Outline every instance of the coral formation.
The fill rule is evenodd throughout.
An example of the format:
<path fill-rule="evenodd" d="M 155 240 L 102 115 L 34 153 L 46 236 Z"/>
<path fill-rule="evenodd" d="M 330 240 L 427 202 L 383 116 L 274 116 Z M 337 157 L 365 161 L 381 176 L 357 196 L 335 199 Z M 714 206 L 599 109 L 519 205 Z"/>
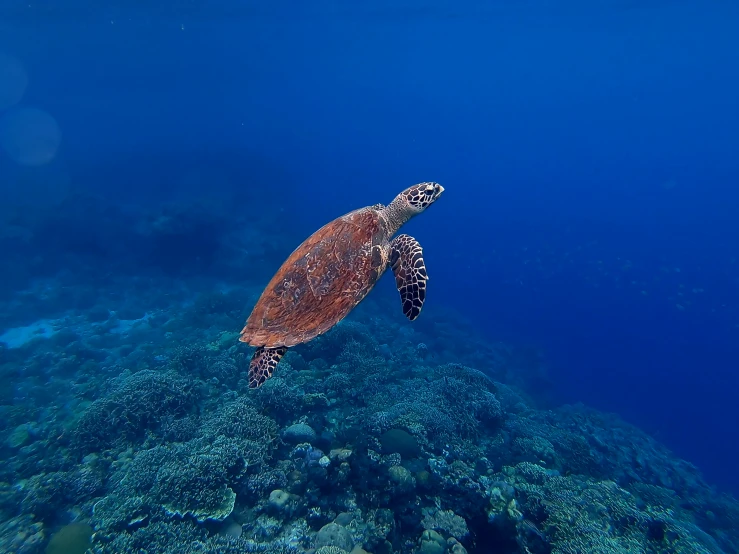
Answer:
<path fill-rule="evenodd" d="M 252 552 L 344 554 L 496 554 L 738 552 L 739 503 L 708 486 L 694 467 L 679 459 L 651 437 L 614 417 L 576 405 L 544 410 L 508 377 L 509 348 L 486 346 L 487 363 L 479 363 L 479 348 L 465 348 L 445 358 L 447 340 L 465 344 L 470 335 L 443 325 L 443 339 L 430 332 L 404 330 L 395 319 L 378 317 L 372 301 L 351 318 L 315 341 L 289 351 L 275 376 L 254 392 L 243 378 L 249 355 L 233 340 L 234 304 L 243 300 L 243 292 L 210 293 L 167 314 L 132 308 L 116 320 L 112 309 L 98 309 L 93 322 L 74 318 L 53 337 L 27 344 L 22 357 L 9 357 L 0 368 L 7 372 L 22 360 L 26 373 L 2 407 L 1 438 L 7 462 L 0 469 L 0 545 L 3 551 L 33 554 L 55 549 L 68 529 L 92 528 L 92 553 L 225 554 Z M 133 321 L 121 333 L 100 334 L 100 329 L 121 328 L 121 321 Z"/>
<path fill-rule="evenodd" d="M 45 549 L 45 554 L 84 554 L 90 549 L 93 530 L 88 524 L 78 522 L 66 525 L 52 535 L 48 544 Z"/>

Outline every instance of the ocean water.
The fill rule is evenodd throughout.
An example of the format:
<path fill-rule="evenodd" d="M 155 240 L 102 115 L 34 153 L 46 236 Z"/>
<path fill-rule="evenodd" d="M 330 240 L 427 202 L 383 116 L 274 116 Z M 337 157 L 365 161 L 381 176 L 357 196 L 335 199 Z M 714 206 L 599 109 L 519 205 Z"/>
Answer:
<path fill-rule="evenodd" d="M 739 552 L 739 475 L 736 471 L 739 367 L 739 4 L 722 1 L 326 2 L 64 2 L 3 1 L 0 13 L 0 552 L 184 553 L 195 552 L 437 553 Z M 406 320 L 390 269 L 356 310 L 327 334 L 290 349 L 263 387 L 249 389 L 248 370 L 253 349 L 237 337 L 270 278 L 295 248 L 322 225 L 356 208 L 390 202 L 407 187 L 431 180 L 445 187 L 440 199 L 401 229 L 419 241 L 430 279 L 421 316 Z"/>

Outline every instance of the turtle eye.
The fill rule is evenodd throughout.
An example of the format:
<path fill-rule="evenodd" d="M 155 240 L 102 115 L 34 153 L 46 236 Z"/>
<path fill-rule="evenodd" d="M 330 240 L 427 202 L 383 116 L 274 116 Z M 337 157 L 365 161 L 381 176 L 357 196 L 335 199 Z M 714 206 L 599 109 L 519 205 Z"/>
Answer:
<path fill-rule="evenodd" d="M 424 191 L 426 195 L 431 195 L 433 192 L 433 188 L 428 188 Z"/>

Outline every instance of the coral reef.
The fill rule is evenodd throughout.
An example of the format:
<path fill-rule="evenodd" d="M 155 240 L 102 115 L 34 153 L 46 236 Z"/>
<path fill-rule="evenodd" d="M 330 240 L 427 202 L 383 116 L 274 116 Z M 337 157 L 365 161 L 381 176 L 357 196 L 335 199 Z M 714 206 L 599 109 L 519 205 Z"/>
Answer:
<path fill-rule="evenodd" d="M 0 470 L 0 547 L 3 551 L 36 554 L 55 547 L 71 529 L 92 529 L 91 548 L 95 554 L 279 553 L 352 554 L 539 554 L 641 552 L 650 554 L 739 552 L 739 503 L 707 486 L 697 470 L 641 431 L 612 416 L 577 405 L 541 410 L 516 380 L 506 380 L 518 359 L 506 345 L 486 345 L 484 364 L 478 347 L 446 352 L 448 343 L 473 341 L 461 325 L 438 322 L 439 329 L 407 331 L 397 319 L 380 317 L 373 302 L 317 340 L 289 351 L 275 375 L 258 390 L 250 390 L 243 376 L 250 356 L 234 335 L 249 293 L 233 290 L 201 295 L 175 309 L 100 306 L 86 317 L 68 316 L 54 324 L 55 333 L 7 351 L 0 370 L 13 384 L 2 396 L 0 430 L 5 462 Z"/>

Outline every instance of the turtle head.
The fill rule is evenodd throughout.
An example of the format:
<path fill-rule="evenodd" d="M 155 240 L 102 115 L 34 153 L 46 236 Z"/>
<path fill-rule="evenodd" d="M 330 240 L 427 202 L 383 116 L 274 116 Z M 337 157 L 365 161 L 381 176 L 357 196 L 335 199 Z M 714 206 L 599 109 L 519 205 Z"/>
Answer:
<path fill-rule="evenodd" d="M 388 230 L 392 236 L 403 224 L 416 215 L 422 212 L 438 199 L 444 190 L 442 186 L 434 182 L 423 182 L 410 187 L 398 194 L 391 204 L 384 209 L 384 214 L 389 225 Z"/>
<path fill-rule="evenodd" d="M 440 184 L 433 182 L 424 182 L 412 186 L 400 193 L 398 200 L 402 199 L 406 204 L 412 215 L 423 212 L 426 208 L 437 200 L 445 189 Z"/>

